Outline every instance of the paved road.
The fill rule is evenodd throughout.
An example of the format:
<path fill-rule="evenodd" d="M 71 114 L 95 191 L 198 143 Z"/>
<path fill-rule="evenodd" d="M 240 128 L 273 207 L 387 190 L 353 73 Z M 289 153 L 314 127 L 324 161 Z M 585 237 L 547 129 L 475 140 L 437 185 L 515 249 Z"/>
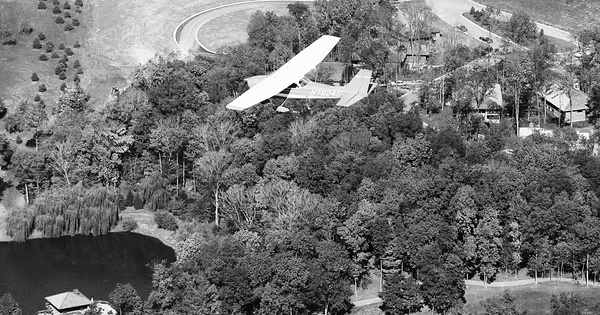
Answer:
<path fill-rule="evenodd" d="M 189 17 L 178 25 L 174 32 L 174 40 L 179 49 L 181 54 L 186 55 L 190 52 L 214 53 L 214 51 L 210 50 L 197 39 L 197 35 L 200 28 L 205 24 L 214 19 L 226 14 L 238 11 L 247 10 L 256 10 L 266 7 L 287 7 L 287 5 L 300 1 L 305 2 L 315 2 L 312 0 L 257 0 L 255 1 L 245 1 L 216 7 L 195 14 Z"/>
<path fill-rule="evenodd" d="M 451 25 L 454 26 L 461 24 L 467 27 L 469 35 L 475 38 L 479 38 L 481 36 L 486 36 L 490 37 L 494 40 L 493 47 L 496 48 L 501 44 L 500 38 L 494 34 L 491 34 L 486 30 L 478 26 L 462 16 L 462 13 L 468 12 L 472 6 L 479 10 L 485 7 L 485 6 L 469 0 L 427 0 L 427 2 L 432 8 L 432 12 Z M 558 38 L 566 41 L 573 42 L 573 37 L 571 33 L 540 23 L 536 23 L 539 29 L 543 29 L 546 35 Z M 510 16 L 510 14 L 503 12 L 504 15 Z"/>
<path fill-rule="evenodd" d="M 355 307 L 365 306 L 380 303 L 382 303 L 382 299 L 378 297 L 376 298 L 367 299 L 351 302 L 353 303 Z"/>

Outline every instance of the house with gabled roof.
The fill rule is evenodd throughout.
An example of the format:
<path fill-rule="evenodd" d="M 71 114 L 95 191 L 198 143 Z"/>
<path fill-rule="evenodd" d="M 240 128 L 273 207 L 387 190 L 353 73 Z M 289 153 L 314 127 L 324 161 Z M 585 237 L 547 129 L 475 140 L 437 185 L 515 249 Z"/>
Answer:
<path fill-rule="evenodd" d="M 501 88 L 500 84 L 496 83 L 492 88 L 487 91 L 485 95 L 482 103 L 478 105 L 476 101 L 473 101 L 472 104 L 473 111 L 484 117 L 485 122 L 500 123 L 500 114 L 504 106 Z"/>
<path fill-rule="evenodd" d="M 588 95 L 576 88 L 569 89 L 571 91 L 566 91 L 555 85 L 545 91 L 540 95 L 543 99 L 548 112 L 550 114 L 556 118 L 565 123 L 586 121 L 587 110 L 589 109 L 586 104 L 588 103 Z"/>

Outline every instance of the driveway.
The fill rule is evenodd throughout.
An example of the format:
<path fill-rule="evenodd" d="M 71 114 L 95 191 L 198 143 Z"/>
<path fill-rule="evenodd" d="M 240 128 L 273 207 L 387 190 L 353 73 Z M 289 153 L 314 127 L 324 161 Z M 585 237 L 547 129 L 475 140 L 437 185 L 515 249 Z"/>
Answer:
<path fill-rule="evenodd" d="M 497 48 L 500 46 L 501 42 L 500 38 L 494 34 L 491 34 L 486 30 L 480 27 L 462 16 L 462 13 L 468 12 L 472 6 L 473 7 L 478 10 L 480 10 L 486 7 L 482 5 L 468 0 L 426 0 L 428 4 L 432 7 L 432 11 L 443 20 L 453 26 L 460 24 L 464 25 L 468 30 L 468 34 L 474 38 L 478 38 L 482 36 L 486 36 L 491 37 L 494 41 L 492 47 Z M 543 29 L 545 34 L 546 35 L 570 42 L 573 42 L 573 38 L 571 33 L 540 23 L 536 23 L 539 29 Z M 503 12 L 503 14 L 509 17 L 509 13 Z"/>

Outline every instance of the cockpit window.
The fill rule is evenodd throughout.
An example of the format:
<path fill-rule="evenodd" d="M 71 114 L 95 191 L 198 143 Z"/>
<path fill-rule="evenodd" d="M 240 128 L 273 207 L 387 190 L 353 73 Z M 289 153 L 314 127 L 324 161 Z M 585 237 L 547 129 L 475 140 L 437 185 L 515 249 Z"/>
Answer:
<path fill-rule="evenodd" d="M 305 78 L 302 78 L 298 83 L 299 86 L 302 87 L 303 87 L 309 84 L 311 82 Z"/>

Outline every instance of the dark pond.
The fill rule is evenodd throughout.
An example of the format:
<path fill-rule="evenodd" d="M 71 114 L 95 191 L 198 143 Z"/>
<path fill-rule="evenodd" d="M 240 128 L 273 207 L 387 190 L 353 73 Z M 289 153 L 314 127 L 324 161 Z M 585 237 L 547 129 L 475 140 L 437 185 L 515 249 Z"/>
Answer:
<path fill-rule="evenodd" d="M 45 301 L 43 297 L 78 289 L 89 298 L 108 300 L 108 294 L 115 288 L 117 283 L 131 283 L 145 301 L 151 290 L 151 262 L 163 260 L 174 261 L 175 257 L 174 251 L 157 239 L 134 233 L 111 233 L 103 236 L 84 236 L 64 237 L 52 239 L 39 239 L 29 240 L 23 243 L 0 243 L 0 296 L 8 291 L 18 301 L 25 315 L 32 315 L 38 310 L 44 309 Z"/>

